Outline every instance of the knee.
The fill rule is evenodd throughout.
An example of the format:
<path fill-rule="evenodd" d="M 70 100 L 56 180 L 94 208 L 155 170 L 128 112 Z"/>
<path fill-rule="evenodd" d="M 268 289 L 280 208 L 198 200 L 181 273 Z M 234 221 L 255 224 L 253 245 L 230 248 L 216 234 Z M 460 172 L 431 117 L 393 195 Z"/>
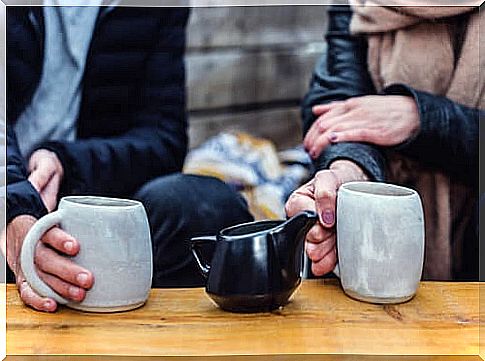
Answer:
<path fill-rule="evenodd" d="M 156 211 L 158 213 L 162 212 L 165 213 L 179 211 L 184 204 L 183 199 L 183 189 L 182 194 L 180 189 L 184 182 L 184 175 L 177 173 L 157 178 L 146 183 L 138 190 L 134 197 L 137 200 L 143 203 L 149 215 Z"/>
<path fill-rule="evenodd" d="M 147 183 L 136 193 L 135 198 L 143 203 L 150 217 L 163 217 L 196 221 L 205 218 L 211 217 L 220 218 L 224 213 L 225 218 L 240 220 L 242 216 L 244 221 L 252 219 L 247 210 L 247 206 L 244 200 L 226 184 L 220 180 L 212 177 L 176 173 L 178 174 L 174 174 L 160 177 Z"/>

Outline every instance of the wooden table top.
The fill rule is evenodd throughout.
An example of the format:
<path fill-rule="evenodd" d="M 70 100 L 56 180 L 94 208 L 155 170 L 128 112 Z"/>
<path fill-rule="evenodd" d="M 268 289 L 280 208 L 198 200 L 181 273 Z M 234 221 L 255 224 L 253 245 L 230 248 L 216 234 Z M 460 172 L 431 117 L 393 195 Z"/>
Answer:
<path fill-rule="evenodd" d="M 323 354 L 332 355 L 331 360 L 341 359 L 350 360 L 349 355 L 463 355 L 468 360 L 479 354 L 479 283 L 422 282 L 415 298 L 405 304 L 387 306 L 368 304 L 346 297 L 336 280 L 305 280 L 287 306 L 271 313 L 253 314 L 236 314 L 221 311 L 205 296 L 203 288 L 185 289 L 153 289 L 146 306 L 130 312 L 110 314 L 89 314 L 61 307 L 56 314 L 47 314 L 34 311 L 23 305 L 14 286 L 7 285 L 7 355 L 42 355 L 56 354 L 85 355 L 191 356 L 202 355 L 224 356 L 237 355 L 258 355 L 265 358 L 286 355 L 308 355 Z"/>

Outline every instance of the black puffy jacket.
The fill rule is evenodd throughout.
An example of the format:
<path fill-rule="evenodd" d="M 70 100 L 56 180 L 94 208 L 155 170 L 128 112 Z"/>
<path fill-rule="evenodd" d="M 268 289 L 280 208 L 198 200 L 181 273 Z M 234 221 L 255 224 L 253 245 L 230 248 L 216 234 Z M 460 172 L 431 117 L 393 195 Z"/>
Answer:
<path fill-rule="evenodd" d="M 418 161 L 439 167 L 466 183 L 474 187 L 478 185 L 479 118 L 484 116 L 485 112 L 458 104 L 444 97 L 416 90 L 406 84 L 394 84 L 382 90 L 382 94 L 407 95 L 415 99 L 420 115 L 421 129 L 418 135 L 406 142 L 393 148 Z M 316 118 L 312 113 L 312 106 L 363 95 L 376 94 L 367 66 L 367 43 L 365 37 L 352 35 L 349 30 L 352 12 L 349 6 L 334 6 L 329 9 L 329 26 L 326 36 L 328 50 L 318 63 L 312 78 L 309 92 L 304 99 L 302 109 L 304 132 L 306 133 Z M 317 169 L 325 169 L 333 161 L 339 159 L 349 159 L 360 165 L 372 179 L 382 181 L 386 179 L 386 166 L 385 153 L 378 147 L 367 144 L 349 142 L 332 145 L 315 161 Z"/>
<path fill-rule="evenodd" d="M 188 10 L 183 8 L 138 8 L 120 7 L 107 11 L 102 7 L 97 20 L 88 54 L 83 82 L 81 106 L 77 122 L 77 140 L 73 142 L 49 142 L 38 146 L 55 151 L 64 167 L 64 179 L 60 194 L 95 194 L 111 196 L 130 196 L 145 182 L 163 174 L 179 171 L 182 167 L 187 147 L 185 97 L 185 72 L 183 59 L 185 48 L 185 29 L 188 17 Z M 13 126 L 21 113 L 30 102 L 42 75 L 44 27 L 41 7 L 7 7 L 7 223 L 19 214 L 28 214 L 39 217 L 47 212 L 37 192 L 27 180 L 26 161 L 20 154 Z"/>

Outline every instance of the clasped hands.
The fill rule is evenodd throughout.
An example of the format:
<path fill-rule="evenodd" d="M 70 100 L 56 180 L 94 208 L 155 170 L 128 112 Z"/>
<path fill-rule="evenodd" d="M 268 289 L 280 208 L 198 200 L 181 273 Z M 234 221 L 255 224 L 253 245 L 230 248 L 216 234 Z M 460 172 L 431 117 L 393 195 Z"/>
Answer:
<path fill-rule="evenodd" d="M 83 301 L 87 291 L 94 284 L 94 278 L 91 272 L 77 265 L 68 258 L 74 256 L 79 252 L 80 246 L 78 241 L 58 227 L 54 227 L 45 234 L 37 246 L 34 259 L 40 278 L 64 298 L 75 301 Z M 22 301 L 37 310 L 51 312 L 56 311 L 57 305 L 53 299 L 42 297 L 35 292 L 26 281 L 21 269 L 19 261 L 22 244 L 27 233 L 37 220 L 29 215 L 20 215 L 13 219 L 3 231 L 0 242 L 8 263 L 16 277 L 16 282 Z M 45 149 L 41 149 L 34 152 L 29 159 L 29 175 L 28 179 L 40 195 L 49 213 L 56 208 L 58 195 L 63 176 L 63 167 L 56 154 Z"/>
<path fill-rule="evenodd" d="M 342 142 L 363 142 L 385 147 L 398 145 L 410 139 L 418 133 L 420 128 L 419 114 L 416 103 L 412 97 L 393 95 L 370 95 L 314 106 L 312 110 L 317 118 L 305 136 L 304 143 L 305 149 L 314 160 L 330 145 Z M 306 252 L 312 263 L 312 271 L 314 275 L 320 276 L 332 271 L 337 261 L 336 251 L 335 217 L 337 190 L 345 182 L 369 180 L 367 176 L 359 166 L 350 160 L 341 159 L 332 162 L 329 169 L 318 171 L 313 179 L 299 188 L 291 195 L 286 204 L 286 213 L 290 217 L 301 211 L 308 209 L 316 211 L 319 216 L 319 221 L 308 232 L 306 242 Z"/>

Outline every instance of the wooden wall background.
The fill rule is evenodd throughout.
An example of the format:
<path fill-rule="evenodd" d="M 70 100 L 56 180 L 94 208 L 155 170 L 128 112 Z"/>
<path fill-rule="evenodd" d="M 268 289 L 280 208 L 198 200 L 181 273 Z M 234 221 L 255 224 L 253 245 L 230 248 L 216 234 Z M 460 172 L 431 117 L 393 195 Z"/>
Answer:
<path fill-rule="evenodd" d="M 325 47 L 323 35 L 326 29 L 327 18 L 325 6 L 259 6 L 255 7 L 213 7 L 192 9 L 188 30 L 187 63 L 188 104 L 190 119 L 189 137 L 191 147 L 197 146 L 209 137 L 223 130 L 241 130 L 273 140 L 280 149 L 296 145 L 301 141 L 301 131 L 299 109 L 300 100 L 307 90 L 312 70 L 317 59 L 324 51 Z"/>

